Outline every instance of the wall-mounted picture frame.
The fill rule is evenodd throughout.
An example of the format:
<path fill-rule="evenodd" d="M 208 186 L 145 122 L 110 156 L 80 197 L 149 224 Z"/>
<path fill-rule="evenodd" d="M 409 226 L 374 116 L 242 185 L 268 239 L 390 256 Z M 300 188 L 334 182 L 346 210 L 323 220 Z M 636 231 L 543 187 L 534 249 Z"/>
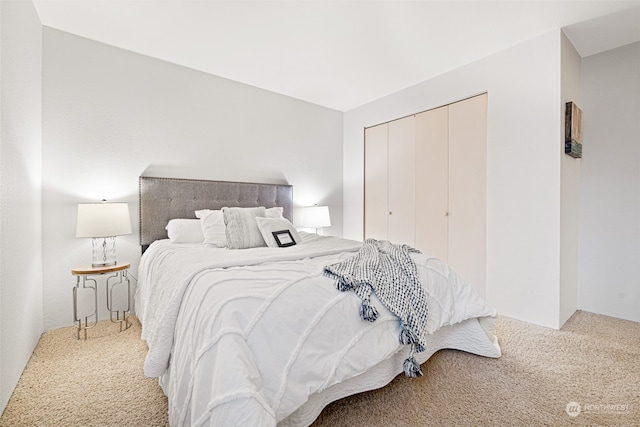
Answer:
<path fill-rule="evenodd" d="M 295 245 L 296 243 L 290 231 L 288 230 L 281 230 L 272 232 L 273 237 L 274 235 L 275 240 L 279 247 L 287 247 Z"/>
<path fill-rule="evenodd" d="M 582 110 L 573 102 L 566 102 L 565 121 L 565 153 L 574 158 L 582 158 Z"/>

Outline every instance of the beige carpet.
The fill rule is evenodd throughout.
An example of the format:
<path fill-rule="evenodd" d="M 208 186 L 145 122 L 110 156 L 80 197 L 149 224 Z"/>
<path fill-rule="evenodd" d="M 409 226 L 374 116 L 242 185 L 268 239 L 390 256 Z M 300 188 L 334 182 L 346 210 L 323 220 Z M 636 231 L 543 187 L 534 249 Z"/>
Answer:
<path fill-rule="evenodd" d="M 560 332 L 501 317 L 496 330 L 503 350 L 502 359 L 490 359 L 450 350 L 440 351 L 423 365 L 424 377 L 412 380 L 400 376 L 384 388 L 354 396 L 335 402 L 325 409 L 313 426 L 536 426 L 590 425 L 597 426 L 640 426 L 640 324 L 584 312 L 577 312 Z M 90 339 L 85 342 L 72 340 L 70 327 L 50 332 L 43 335 L 0 421 L 1 426 L 167 426 L 166 401 L 156 381 L 142 376 L 142 365 L 147 346 L 139 339 L 140 329 L 138 322 L 128 331 L 117 333 L 117 325 L 102 322 L 90 333 Z"/>

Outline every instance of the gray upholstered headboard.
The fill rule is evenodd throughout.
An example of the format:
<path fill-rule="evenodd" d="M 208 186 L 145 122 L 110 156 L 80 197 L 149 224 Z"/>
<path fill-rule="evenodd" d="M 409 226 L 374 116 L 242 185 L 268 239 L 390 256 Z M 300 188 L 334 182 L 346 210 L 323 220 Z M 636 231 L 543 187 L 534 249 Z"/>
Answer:
<path fill-rule="evenodd" d="M 168 238 L 165 227 L 170 219 L 179 218 L 195 218 L 194 211 L 204 209 L 219 209 L 223 207 L 254 207 L 263 206 L 267 208 L 279 206 L 284 208 L 283 216 L 292 221 L 293 202 L 292 197 L 292 186 L 288 185 L 183 179 L 148 177 L 139 177 L 140 243 L 143 251 L 155 240 Z"/>

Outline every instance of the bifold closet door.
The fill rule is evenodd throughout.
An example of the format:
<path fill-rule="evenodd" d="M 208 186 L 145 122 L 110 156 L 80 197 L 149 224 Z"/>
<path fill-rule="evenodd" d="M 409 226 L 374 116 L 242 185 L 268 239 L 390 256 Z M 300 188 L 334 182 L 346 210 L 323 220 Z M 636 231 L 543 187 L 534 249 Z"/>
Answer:
<path fill-rule="evenodd" d="M 415 245 L 415 190 L 416 186 L 415 177 L 415 116 L 410 116 L 389 123 L 388 138 L 388 204 L 389 208 L 388 225 L 388 240 L 397 244 Z"/>
<path fill-rule="evenodd" d="M 449 159 L 448 149 L 449 143 L 448 106 L 444 106 L 415 115 L 416 139 L 415 171 L 416 181 L 415 206 L 416 217 L 415 228 L 415 247 L 425 254 L 436 256 L 446 262 L 448 258 L 448 213 L 449 173 L 448 169 Z"/>
<path fill-rule="evenodd" d="M 413 246 L 425 253 L 443 259 L 484 297 L 486 282 L 486 156 L 487 110 L 487 95 L 486 94 L 366 129 L 365 136 L 365 238 L 384 239 Z"/>
<path fill-rule="evenodd" d="M 365 238 L 371 238 L 379 240 L 387 240 L 388 230 L 388 124 L 383 124 L 365 129 L 365 199 L 364 214 Z"/>
<path fill-rule="evenodd" d="M 449 237 L 448 262 L 452 267 L 457 272 L 483 296 L 485 295 L 486 270 L 486 193 L 487 95 L 484 94 L 449 105 L 449 200 L 448 233 Z"/>

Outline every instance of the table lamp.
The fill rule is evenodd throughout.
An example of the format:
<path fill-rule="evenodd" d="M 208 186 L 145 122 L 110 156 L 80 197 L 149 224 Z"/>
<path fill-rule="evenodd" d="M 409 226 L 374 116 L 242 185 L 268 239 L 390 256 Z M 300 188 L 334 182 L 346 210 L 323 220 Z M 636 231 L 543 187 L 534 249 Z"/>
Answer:
<path fill-rule="evenodd" d="M 318 229 L 331 226 L 331 222 L 330 218 L 329 209 L 327 206 L 317 206 L 301 208 L 300 211 L 301 218 L 300 223 L 300 228 L 315 228 L 318 235 Z"/>
<path fill-rule="evenodd" d="M 92 267 L 116 265 L 116 253 L 115 242 L 116 236 L 130 234 L 132 233 L 128 204 L 126 203 L 108 203 L 104 201 L 100 203 L 88 203 L 78 204 L 77 226 L 76 237 L 88 237 L 92 238 L 93 255 L 92 262 Z"/>

